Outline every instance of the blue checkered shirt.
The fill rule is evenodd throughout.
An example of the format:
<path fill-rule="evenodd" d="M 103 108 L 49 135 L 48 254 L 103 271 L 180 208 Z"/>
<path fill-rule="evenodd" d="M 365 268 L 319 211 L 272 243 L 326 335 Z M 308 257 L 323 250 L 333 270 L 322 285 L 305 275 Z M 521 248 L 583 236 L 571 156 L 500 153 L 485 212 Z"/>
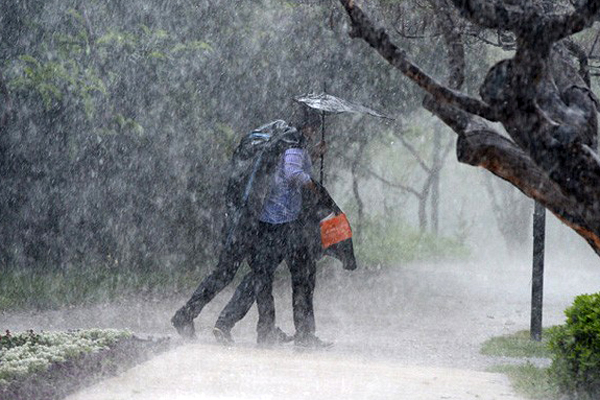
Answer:
<path fill-rule="evenodd" d="M 261 221 L 273 224 L 278 224 L 290 222 L 296 220 L 300 213 L 302 205 L 302 197 L 301 188 L 311 180 L 311 173 L 312 165 L 310 157 L 307 151 L 302 148 L 290 148 L 284 152 L 279 162 L 275 173 L 272 178 L 271 187 L 269 194 L 265 200 L 261 214 L 259 218 Z"/>

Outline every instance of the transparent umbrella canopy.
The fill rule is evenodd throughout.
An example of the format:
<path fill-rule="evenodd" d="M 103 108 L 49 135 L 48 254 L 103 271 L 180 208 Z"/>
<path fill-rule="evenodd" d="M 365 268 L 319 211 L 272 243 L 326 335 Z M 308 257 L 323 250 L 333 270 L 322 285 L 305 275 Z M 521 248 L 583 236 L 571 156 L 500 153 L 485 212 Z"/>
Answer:
<path fill-rule="evenodd" d="M 339 114 L 343 113 L 364 114 L 376 117 L 390 120 L 394 119 L 365 106 L 339 98 L 326 93 L 317 94 L 311 93 L 292 98 L 297 102 L 305 105 L 310 108 L 321 111 L 322 115 L 321 122 L 321 140 L 325 140 L 325 114 Z M 321 154 L 320 161 L 320 183 L 323 184 L 324 178 L 324 158 Z"/>
<path fill-rule="evenodd" d="M 309 94 L 298 96 L 293 99 L 297 102 L 302 103 L 309 107 L 326 113 L 335 114 L 345 113 L 366 114 L 381 118 L 393 120 L 394 119 L 367 107 L 324 93 L 319 94 Z"/>

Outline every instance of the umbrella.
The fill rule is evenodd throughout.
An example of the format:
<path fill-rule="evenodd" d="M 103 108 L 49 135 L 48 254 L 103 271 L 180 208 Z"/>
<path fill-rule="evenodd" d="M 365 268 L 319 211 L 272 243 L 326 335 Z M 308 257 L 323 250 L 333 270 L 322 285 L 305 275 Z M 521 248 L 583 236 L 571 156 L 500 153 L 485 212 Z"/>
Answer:
<path fill-rule="evenodd" d="M 351 113 L 366 114 L 381 118 L 393 120 L 394 119 L 364 106 L 337 97 L 324 93 L 320 94 L 312 94 L 302 95 L 294 98 L 295 101 L 302 103 L 311 108 L 323 111 L 324 112 L 333 114 L 346 113 Z"/>
<path fill-rule="evenodd" d="M 325 129 L 324 124 L 324 117 L 325 113 L 334 114 L 346 113 L 365 114 L 385 119 L 394 120 L 394 119 L 369 108 L 334 96 L 326 93 L 317 94 L 311 93 L 304 95 L 294 97 L 294 101 L 301 103 L 313 109 L 319 110 L 322 112 L 321 135 L 321 139 L 324 140 L 324 133 Z M 321 155 L 320 164 L 320 183 L 323 184 L 323 175 L 324 163 L 323 155 Z"/>

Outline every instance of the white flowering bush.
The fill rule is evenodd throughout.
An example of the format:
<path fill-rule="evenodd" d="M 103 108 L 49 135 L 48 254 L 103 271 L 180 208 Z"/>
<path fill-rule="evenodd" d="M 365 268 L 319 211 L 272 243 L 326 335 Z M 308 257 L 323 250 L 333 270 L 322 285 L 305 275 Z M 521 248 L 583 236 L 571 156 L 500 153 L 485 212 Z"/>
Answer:
<path fill-rule="evenodd" d="M 91 329 L 63 332 L 45 332 L 35 333 L 31 331 L 14 334 L 8 331 L 4 334 L 0 334 L 0 388 L 7 385 L 12 380 L 24 377 L 28 375 L 46 371 L 53 363 L 62 362 L 73 359 L 85 354 L 95 353 L 108 348 L 122 339 L 132 337 L 132 332 L 125 330 L 103 329 Z"/>

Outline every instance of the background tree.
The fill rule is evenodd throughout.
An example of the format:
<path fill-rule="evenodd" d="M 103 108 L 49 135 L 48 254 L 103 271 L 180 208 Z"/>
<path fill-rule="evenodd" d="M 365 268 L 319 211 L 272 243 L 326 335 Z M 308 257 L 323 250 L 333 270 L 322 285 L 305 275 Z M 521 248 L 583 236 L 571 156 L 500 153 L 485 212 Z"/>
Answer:
<path fill-rule="evenodd" d="M 239 134 L 276 118 L 289 119 L 294 110 L 291 97 L 318 89 L 339 70 L 347 71 L 349 77 L 328 82 L 330 92 L 384 110 L 387 103 L 410 105 L 409 85 L 391 90 L 385 82 L 399 75 L 367 51 L 347 51 L 339 39 L 346 35 L 331 19 L 334 2 L 234 1 L 113 1 L 106 3 L 82 0 L 5 2 L 0 5 L 0 172 L 0 268 L 4 270 L 56 271 L 90 268 L 94 270 L 156 272 L 168 275 L 171 270 L 203 271 L 218 249 L 222 214 L 221 194 L 227 163 Z M 330 143 L 331 183 L 335 178 L 337 156 L 357 141 L 352 133 Z M 333 127 L 352 131 L 355 121 L 339 119 Z M 375 139 L 381 131 L 370 129 L 368 138 Z M 371 87 L 380 88 L 378 97 L 371 97 Z"/>
<path fill-rule="evenodd" d="M 531 235 L 533 206 L 532 202 L 513 186 L 509 185 L 505 182 L 494 178 L 488 174 L 483 179 L 484 185 L 492 203 L 492 210 L 497 227 L 503 238 L 508 252 L 512 255 L 516 255 L 522 252 L 530 241 Z"/>
<path fill-rule="evenodd" d="M 451 142 L 447 142 L 442 149 L 441 139 L 443 132 L 435 128 L 432 131 L 434 140 L 426 146 L 419 146 L 412 143 L 408 138 L 409 129 L 399 132 L 392 130 L 390 134 L 394 141 L 398 141 L 405 150 L 407 154 L 419 168 L 420 172 L 416 182 L 412 183 L 407 181 L 405 176 L 402 181 L 395 171 L 392 178 L 383 171 L 376 171 L 363 161 L 361 168 L 364 174 L 371 178 L 379 181 L 386 186 L 412 196 L 418 201 L 418 215 L 419 229 L 424 233 L 428 227 L 436 235 L 439 231 L 439 193 L 440 177 L 443 166 L 449 153 Z M 423 138 L 423 130 L 418 130 L 413 136 L 418 135 Z M 431 154 L 424 154 L 427 150 Z M 421 187 L 416 187 L 417 183 Z"/>
<path fill-rule="evenodd" d="M 547 3 L 511 1 L 510 5 L 500 1 L 463 1 L 439 2 L 444 5 L 453 5 L 470 22 L 483 28 L 508 31 L 516 36 L 516 47 L 514 56 L 493 66 L 480 87 L 481 99 L 461 93 L 436 81 L 409 60 L 405 52 L 392 43 L 388 34 L 383 29 L 376 29 L 366 15 L 354 1 L 340 0 L 352 22 L 351 36 L 362 38 L 386 59 L 431 95 L 425 105 L 458 134 L 457 148 L 459 161 L 484 167 L 500 177 L 509 181 L 529 196 L 540 202 L 587 240 L 596 251 L 600 251 L 599 229 L 600 207 L 598 185 L 600 166 L 596 150 L 597 138 L 596 97 L 574 64 L 564 40 L 591 26 L 599 10 L 600 3 L 596 1 L 581 1 L 574 5 L 564 4 L 566 11 L 551 14 Z M 506 131 L 507 137 L 488 122 L 500 122 Z"/>

